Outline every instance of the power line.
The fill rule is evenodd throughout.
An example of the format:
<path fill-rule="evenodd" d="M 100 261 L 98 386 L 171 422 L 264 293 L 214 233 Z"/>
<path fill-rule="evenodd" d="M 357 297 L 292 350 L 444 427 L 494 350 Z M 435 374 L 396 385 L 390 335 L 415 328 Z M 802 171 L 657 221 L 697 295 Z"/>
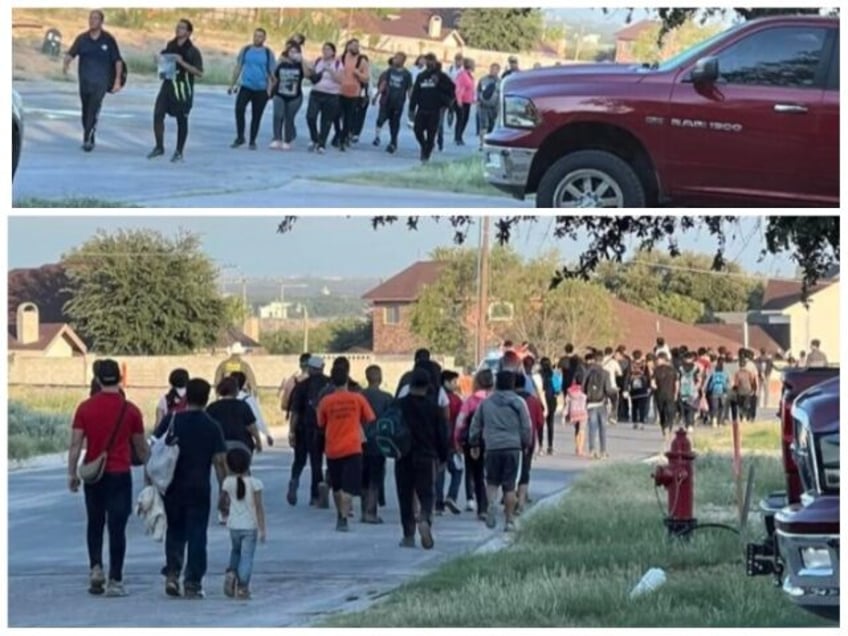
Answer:
<path fill-rule="evenodd" d="M 634 265 L 643 265 L 648 267 L 705 274 L 707 275 L 762 280 L 772 280 L 792 282 L 801 282 L 796 278 L 790 278 L 770 276 L 767 274 L 760 274 L 722 271 L 684 266 L 682 265 L 665 264 L 639 260 L 632 260 L 621 264 L 621 267 L 628 267 Z"/>

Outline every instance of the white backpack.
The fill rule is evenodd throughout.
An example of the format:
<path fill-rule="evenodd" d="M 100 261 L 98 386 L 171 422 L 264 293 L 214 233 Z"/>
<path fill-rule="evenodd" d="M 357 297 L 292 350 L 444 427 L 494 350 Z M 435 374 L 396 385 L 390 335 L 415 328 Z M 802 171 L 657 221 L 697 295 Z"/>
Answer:
<path fill-rule="evenodd" d="M 151 442 L 149 459 L 146 465 L 146 472 L 152 483 L 163 496 L 172 482 L 180 453 L 180 449 L 176 438 L 172 439 L 174 421 L 176 413 L 172 413 L 168 428 L 161 437 L 153 437 Z"/>

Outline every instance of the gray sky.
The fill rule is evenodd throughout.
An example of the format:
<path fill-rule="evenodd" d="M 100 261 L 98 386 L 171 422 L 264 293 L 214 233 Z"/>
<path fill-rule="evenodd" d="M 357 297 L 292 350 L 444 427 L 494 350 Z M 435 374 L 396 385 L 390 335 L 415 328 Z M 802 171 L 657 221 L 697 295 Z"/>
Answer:
<path fill-rule="evenodd" d="M 291 233 L 280 235 L 276 231 L 280 219 L 275 217 L 129 217 L 35 217 L 9 216 L 9 268 L 34 267 L 58 261 L 65 252 L 89 238 L 100 228 L 111 231 L 121 228 L 151 228 L 171 235 L 182 228 L 201 234 L 204 250 L 220 266 L 236 266 L 231 271 L 250 276 L 384 277 L 392 275 L 414 261 L 425 259 L 433 248 L 451 243 L 453 230 L 445 218 L 438 222 L 423 218 L 417 232 L 408 231 L 403 223 L 374 232 L 367 217 L 300 217 Z M 742 220 L 728 243 L 727 257 L 751 271 L 767 275 L 792 276 L 795 267 L 787 257 L 769 257 L 758 263 L 763 241 L 757 218 L 747 217 Z M 536 223 L 524 225 L 510 242 L 517 250 L 527 256 L 556 247 L 566 260 L 588 245 L 587 239 L 557 241 L 552 235 L 553 219 L 541 218 Z M 716 246 L 715 240 L 704 231 L 691 233 L 680 237 L 681 249 L 712 254 Z M 470 243 L 477 244 L 477 231 L 472 230 Z"/>

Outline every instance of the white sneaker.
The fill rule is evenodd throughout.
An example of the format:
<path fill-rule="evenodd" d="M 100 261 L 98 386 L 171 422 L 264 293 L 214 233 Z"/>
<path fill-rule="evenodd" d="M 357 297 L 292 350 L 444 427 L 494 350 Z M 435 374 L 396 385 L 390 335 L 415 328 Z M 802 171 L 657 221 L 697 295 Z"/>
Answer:
<path fill-rule="evenodd" d="M 291 150 L 292 147 L 291 144 L 285 143 L 282 144 L 282 149 L 286 151 Z"/>
<path fill-rule="evenodd" d="M 468 512 L 476 512 L 476 502 L 473 500 L 471 500 L 467 502 L 465 510 Z"/>
<path fill-rule="evenodd" d="M 221 525 L 226 525 L 227 523 L 227 518 L 223 513 L 219 511 L 218 514 L 218 523 Z"/>
<path fill-rule="evenodd" d="M 105 597 L 124 597 L 128 595 L 124 587 L 122 582 L 110 580 L 106 586 L 105 591 Z"/>
<path fill-rule="evenodd" d="M 281 141 L 273 140 L 269 146 L 269 148 L 273 150 L 277 150 L 282 149 L 283 145 Z"/>

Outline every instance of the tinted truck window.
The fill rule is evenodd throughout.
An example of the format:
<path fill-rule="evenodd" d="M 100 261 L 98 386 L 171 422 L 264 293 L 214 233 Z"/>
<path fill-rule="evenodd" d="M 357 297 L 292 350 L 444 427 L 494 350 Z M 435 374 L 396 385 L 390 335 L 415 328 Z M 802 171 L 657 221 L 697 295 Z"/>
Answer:
<path fill-rule="evenodd" d="M 800 88 L 814 88 L 821 82 L 817 72 L 822 61 L 822 56 L 827 33 L 827 29 L 811 27 L 781 27 L 760 31 L 733 45 L 718 55 L 720 72 L 723 80 L 730 84 Z"/>

